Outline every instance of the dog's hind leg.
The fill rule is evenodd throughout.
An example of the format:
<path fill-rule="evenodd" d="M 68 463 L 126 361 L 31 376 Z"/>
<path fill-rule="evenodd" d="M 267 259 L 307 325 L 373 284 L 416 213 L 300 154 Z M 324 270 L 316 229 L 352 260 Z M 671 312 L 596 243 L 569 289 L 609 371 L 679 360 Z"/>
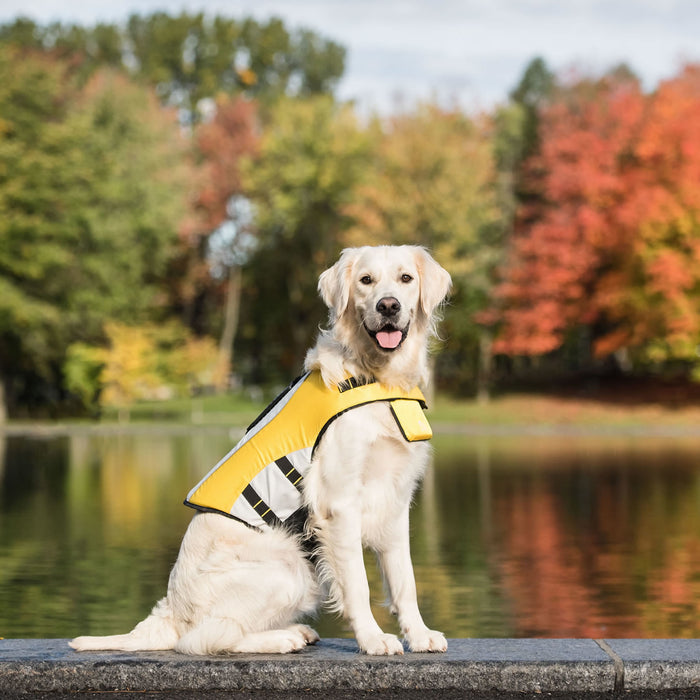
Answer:
<path fill-rule="evenodd" d="M 284 653 L 297 650 L 317 640 L 317 634 L 305 626 L 293 624 L 305 615 L 315 612 L 318 601 L 318 587 L 313 569 L 299 548 L 296 539 L 280 531 L 261 533 L 235 528 L 237 535 L 228 540 L 220 539 L 204 561 L 193 569 L 182 569 L 173 577 L 171 591 L 177 597 L 181 618 L 191 621 L 175 648 L 182 653 L 207 654 L 245 652 L 256 653 Z M 199 606 L 192 606 L 193 589 L 199 594 Z"/>
<path fill-rule="evenodd" d="M 173 620 L 167 597 L 160 600 L 154 607 L 150 615 L 142 621 L 130 632 L 126 634 L 107 636 L 82 636 L 74 639 L 68 644 L 77 651 L 114 650 L 125 651 L 166 650 L 174 648 L 178 639 L 178 635 Z"/>

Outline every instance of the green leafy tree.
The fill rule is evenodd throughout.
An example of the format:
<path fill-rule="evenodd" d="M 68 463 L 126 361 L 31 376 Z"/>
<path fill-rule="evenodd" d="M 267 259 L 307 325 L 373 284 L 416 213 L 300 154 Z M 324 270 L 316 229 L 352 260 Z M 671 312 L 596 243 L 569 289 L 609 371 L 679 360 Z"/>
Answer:
<path fill-rule="evenodd" d="M 116 25 L 100 23 L 91 28 L 74 25 L 65 25 L 56 22 L 41 26 L 29 18 L 19 17 L 13 21 L 0 26 L 0 43 L 26 51 L 48 53 L 55 59 L 70 61 L 74 70 L 84 79 L 101 67 L 122 67 L 124 58 L 123 34 Z"/>
<path fill-rule="evenodd" d="M 517 147 L 521 160 L 530 156 L 538 150 L 540 137 L 539 132 L 540 112 L 551 96 L 556 86 L 556 80 L 554 75 L 541 57 L 536 57 L 527 66 L 519 83 L 510 93 L 510 103 L 519 106 L 523 113 L 521 132 L 521 144 Z"/>
<path fill-rule="evenodd" d="M 527 211 L 527 205 L 539 202 L 539 193 L 532 187 L 532 178 L 524 169 L 525 162 L 538 153 L 540 145 L 540 128 L 541 112 L 548 104 L 557 88 L 557 80 L 542 58 L 537 57 L 528 64 L 518 84 L 510 93 L 508 102 L 494 110 L 492 143 L 496 167 L 499 205 L 503 213 L 507 236 L 511 236 L 516 222 L 516 210 L 521 218 Z"/>
<path fill-rule="evenodd" d="M 343 234 L 350 221 L 345 210 L 354 197 L 354 189 L 366 169 L 369 147 L 368 135 L 359 127 L 352 108 L 335 104 L 330 97 L 319 97 L 303 101 L 285 100 L 275 106 L 263 135 L 258 158 L 244 169 L 243 185 L 254 206 L 258 244 L 248 264 L 239 342 L 251 359 L 251 367 L 243 369 L 255 380 L 287 379 L 300 369 L 305 351 L 311 343 L 325 312 L 316 290 L 318 275 L 334 261 L 344 241 Z M 281 374 L 275 375 L 272 367 L 281 368 Z"/>
<path fill-rule="evenodd" d="M 281 95 L 307 96 L 316 93 L 331 92 L 344 70 L 344 49 L 331 41 L 325 40 L 307 30 L 289 32 L 278 17 L 262 23 L 248 17 L 240 21 L 219 16 L 209 20 L 201 14 L 191 15 L 184 13 L 175 17 L 160 12 L 147 16 L 133 15 L 128 22 L 126 35 L 138 66 L 137 72 L 157 87 L 165 99 L 180 104 L 194 115 L 201 98 L 214 97 L 219 91 L 240 92 L 263 99 Z"/>
<path fill-rule="evenodd" d="M 200 102 L 205 98 L 215 98 L 220 93 L 243 93 L 267 102 L 281 95 L 304 97 L 320 93 L 332 93 L 344 70 L 345 50 L 340 45 L 305 29 L 290 31 L 278 17 L 263 22 L 250 18 L 238 20 L 218 15 L 211 18 L 201 13 L 172 15 L 161 11 L 148 15 L 131 15 L 125 25 L 99 24 L 93 27 L 55 23 L 43 26 L 23 17 L 0 27 L 0 42 L 31 49 L 49 51 L 56 56 L 77 58 L 83 71 L 88 73 L 103 65 L 118 66 L 155 87 L 163 102 L 183 109 L 182 116 L 196 122 L 201 117 Z"/>
<path fill-rule="evenodd" d="M 252 127 L 246 134 L 236 125 L 230 130 L 232 113 L 244 113 L 248 99 L 248 122 L 257 128 L 251 97 L 266 110 L 280 97 L 306 98 L 316 94 L 331 94 L 344 71 L 345 50 L 336 43 L 306 29 L 288 30 L 279 18 L 261 21 L 191 13 L 171 14 L 160 12 L 147 15 L 132 15 L 125 24 L 103 24 L 92 27 L 55 23 L 44 26 L 24 18 L 0 26 L 0 43 L 27 51 L 41 51 L 52 57 L 68 57 L 83 81 L 102 65 L 116 66 L 153 87 L 162 103 L 178 108 L 181 123 L 191 124 L 196 161 L 201 165 L 200 175 L 194 183 L 199 192 L 193 196 L 194 210 L 181 227 L 180 248 L 170 274 L 170 300 L 187 324 L 199 333 L 221 334 L 222 366 L 235 335 L 240 276 L 238 266 L 229 264 L 227 292 L 211 273 L 210 267 L 221 268 L 221 256 L 212 262 L 212 242 L 220 254 L 222 226 L 241 225 L 231 219 L 228 199 L 242 197 L 237 182 L 237 159 L 246 144 L 256 140 Z M 220 332 L 218 317 L 228 319 Z M 218 182 L 213 181 L 211 175 L 224 174 Z"/>
<path fill-rule="evenodd" d="M 83 88 L 78 85 L 67 63 L 2 47 L 0 51 L 0 329 L 0 376 L 12 402 L 29 402 L 33 395 L 45 400 L 49 389 L 56 397 L 62 386 L 61 370 L 67 347 L 75 341 L 91 342 L 100 337 L 105 319 L 118 318 L 137 320 L 148 316 L 159 305 L 161 280 L 176 242 L 176 229 L 184 208 L 188 178 L 178 126 L 148 91 L 111 72 L 98 72 Z"/>

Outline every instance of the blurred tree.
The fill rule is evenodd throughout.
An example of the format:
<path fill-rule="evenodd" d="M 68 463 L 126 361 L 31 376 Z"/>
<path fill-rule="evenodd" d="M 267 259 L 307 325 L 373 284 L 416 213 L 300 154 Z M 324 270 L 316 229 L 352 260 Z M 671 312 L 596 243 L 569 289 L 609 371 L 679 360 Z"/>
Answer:
<path fill-rule="evenodd" d="M 528 212 L 528 205 L 538 201 L 539 193 L 532 189 L 532 178 L 524 171 L 523 164 L 538 152 L 540 141 L 540 114 L 547 105 L 556 88 L 556 79 L 542 58 L 537 57 L 528 64 L 519 83 L 511 92 L 507 104 L 495 108 L 493 116 L 493 148 L 497 171 L 497 181 L 500 206 L 503 212 L 508 235 L 512 234 L 517 210 L 521 218 Z"/>
<path fill-rule="evenodd" d="M 198 332 L 217 333 L 220 324 L 208 310 L 224 308 L 224 325 L 220 332 L 222 367 L 228 366 L 237 323 L 241 262 L 247 253 L 252 210 L 239 187 L 236 162 L 244 153 L 253 154 L 258 131 L 253 103 L 225 95 L 254 97 L 268 108 L 280 96 L 305 97 L 319 93 L 331 93 L 344 69 L 345 49 L 307 30 L 288 31 L 278 18 L 264 22 L 183 13 L 175 17 L 161 12 L 146 16 L 133 15 L 125 25 L 98 25 L 93 28 L 57 23 L 41 26 L 25 18 L 0 26 L 0 43 L 24 52 L 40 51 L 52 58 L 70 58 L 72 75 L 83 82 L 103 64 L 118 66 L 155 87 L 161 102 L 179 108 L 180 122 L 201 127 L 201 134 L 192 129 L 199 169 L 192 177 L 194 211 L 181 226 L 180 251 L 171 267 L 170 287 L 175 306 L 180 306 L 189 325 Z"/>
<path fill-rule="evenodd" d="M 189 122 L 198 121 L 202 115 L 203 100 L 215 98 L 219 92 L 240 93 L 266 101 L 282 95 L 303 97 L 320 93 L 331 93 L 344 71 L 345 51 L 341 46 L 308 30 L 288 31 L 278 17 L 261 23 L 251 18 L 237 20 L 221 16 L 207 17 L 201 13 L 172 16 L 161 11 L 148 15 L 132 15 L 125 26 L 101 24 L 91 28 L 76 25 L 55 23 L 44 26 L 22 17 L 0 26 L 0 41 L 26 48 L 50 51 L 60 57 L 74 56 L 88 72 L 105 65 L 124 67 L 131 74 L 155 86 L 162 102 L 182 109 L 181 117 Z"/>
<path fill-rule="evenodd" d="M 172 17 L 163 12 L 147 16 L 131 16 L 127 26 L 127 35 L 139 73 L 158 88 L 164 99 L 183 107 L 195 116 L 200 99 L 214 97 L 219 91 L 240 92 L 262 99 L 281 95 L 304 96 L 321 92 L 331 92 L 344 70 L 344 49 L 333 42 L 322 39 L 306 29 L 290 33 L 278 17 L 262 23 L 250 18 L 239 21 L 218 16 L 210 20 L 201 14 Z"/>
<path fill-rule="evenodd" d="M 259 129 L 256 103 L 239 96 L 233 98 L 222 95 L 217 102 L 213 118 L 199 127 L 196 133 L 196 150 L 202 161 L 202 179 L 195 205 L 195 215 L 182 231 L 187 259 L 185 260 L 187 271 L 182 278 L 185 287 L 182 292 L 187 325 L 213 330 L 219 327 L 221 314 L 217 312 L 215 322 L 205 317 L 203 311 L 206 301 L 223 293 L 224 299 L 223 326 L 220 331 L 219 369 L 216 384 L 219 389 L 226 388 L 231 366 L 233 347 L 237 329 L 240 303 L 242 265 L 247 261 L 254 239 L 251 231 L 252 215 L 248 201 L 244 196 L 241 178 L 241 163 L 244 158 L 254 158 L 259 149 Z"/>
<path fill-rule="evenodd" d="M 620 168 L 625 190 L 615 229 L 621 233 L 618 250 L 619 269 L 602 277 L 596 300 L 605 323 L 596 340 L 594 351 L 600 355 L 621 351 L 639 366 L 668 366 L 677 363 L 690 368 L 695 380 L 700 379 L 700 363 L 698 352 L 700 345 L 700 133 L 696 127 L 700 114 L 700 65 L 685 67 L 677 77 L 664 82 L 648 97 L 633 142 L 618 156 L 624 165 Z"/>
<path fill-rule="evenodd" d="M 73 64 L 73 68 L 84 80 L 99 67 L 120 68 L 123 64 L 123 43 L 120 31 L 115 25 L 99 24 L 90 29 L 76 25 L 63 25 L 59 23 L 52 23 L 42 26 L 27 18 L 20 17 L 9 23 L 0 25 L 0 43 L 26 51 L 47 53 L 55 59 L 64 60 Z"/>
<path fill-rule="evenodd" d="M 522 166 L 525 159 L 525 143 L 524 139 L 526 115 L 522 106 L 513 102 L 496 108 L 493 115 L 493 133 L 492 137 L 493 151 L 496 169 L 496 183 L 499 200 L 499 205 L 503 213 L 508 232 L 512 232 L 519 201 L 521 174 Z"/>
<path fill-rule="evenodd" d="M 511 92 L 509 96 L 512 104 L 521 108 L 523 114 L 520 143 L 517 148 L 521 159 L 525 159 L 537 151 L 539 146 L 539 119 L 540 113 L 555 89 L 556 83 L 555 77 L 541 57 L 536 57 L 527 66 L 519 83 Z"/>
<path fill-rule="evenodd" d="M 345 209 L 352 199 L 355 187 L 366 169 L 369 145 L 367 135 L 358 127 L 352 108 L 337 106 L 330 97 L 318 97 L 303 101 L 283 100 L 274 107 L 262 138 L 259 158 L 245 168 L 243 181 L 254 208 L 258 242 L 249 263 L 240 341 L 252 363 L 246 374 L 256 381 L 287 380 L 301 369 L 304 355 L 324 314 L 316 289 L 318 275 L 334 261 L 344 241 L 343 234 L 349 222 Z"/>
<path fill-rule="evenodd" d="M 564 342 L 567 329 L 592 322 L 596 314 L 589 301 L 599 271 L 606 263 L 599 255 L 604 250 L 611 251 L 621 232 L 616 228 L 613 217 L 621 192 L 617 169 L 643 108 L 643 96 L 637 83 L 625 81 L 620 83 L 605 78 L 599 81 L 583 80 L 562 91 L 543 114 L 541 152 L 528 162 L 528 172 L 541 197 L 522 217 L 511 247 L 512 256 L 498 296 L 504 303 L 502 318 L 505 324 L 496 347 L 510 354 L 543 354 L 558 348 Z M 605 227 L 610 232 L 606 243 L 601 230 Z M 622 113 L 629 115 L 626 120 L 619 120 Z"/>
<path fill-rule="evenodd" d="M 95 416 L 98 412 L 101 387 L 101 375 L 105 361 L 102 348 L 97 347 L 80 342 L 76 342 L 67 347 L 63 370 L 65 389 L 78 399 L 83 407 Z"/>
<path fill-rule="evenodd" d="M 163 396 L 158 393 L 164 385 L 159 369 L 160 359 L 156 344 L 156 327 L 130 326 L 117 323 L 107 323 L 105 329 L 109 344 L 108 348 L 99 351 L 103 364 L 100 375 L 100 383 L 103 388 L 100 398 L 101 403 L 106 406 L 113 406 L 119 409 L 120 422 L 124 422 L 128 417 L 128 407 L 136 400 L 141 399 L 170 398 L 167 394 Z"/>
<path fill-rule="evenodd" d="M 449 348 L 441 358 L 439 374 L 453 386 L 457 383 L 486 390 L 484 372 L 487 368 L 489 352 L 486 330 L 475 322 L 475 314 L 486 306 L 490 296 L 495 265 L 499 261 L 503 228 L 494 183 L 494 165 L 488 131 L 490 127 L 488 120 L 472 120 L 460 113 L 444 111 L 433 105 L 423 105 L 414 112 L 390 118 L 384 127 L 375 124 L 377 143 L 366 180 L 359 188 L 353 204 L 345 209 L 355 222 L 344 238 L 350 244 L 407 243 L 427 246 L 453 276 L 455 301 L 447 310 L 444 326 L 450 338 Z"/>
<path fill-rule="evenodd" d="M 29 401 L 33 392 L 59 391 L 62 384 L 61 369 L 67 346 L 76 341 L 92 341 L 100 337 L 105 318 L 145 318 L 164 301 L 159 286 L 175 244 L 177 224 L 183 213 L 189 178 L 177 124 L 146 90 L 111 72 L 98 72 L 83 89 L 77 86 L 67 65 L 41 55 L 20 54 L 14 49 L 0 48 L 0 327 L 0 375 L 13 401 Z"/>
<path fill-rule="evenodd" d="M 548 104 L 557 86 L 556 78 L 542 58 L 537 57 L 528 64 L 517 86 L 510 92 L 508 102 L 495 108 L 492 118 L 493 125 L 491 138 L 495 163 L 495 178 L 497 205 L 500 210 L 503 230 L 500 255 L 504 258 L 516 229 L 516 224 L 522 226 L 534 215 L 541 200 L 541 193 L 536 186 L 536 181 L 525 166 L 534 159 L 540 148 L 540 122 L 541 114 Z M 483 327 L 482 335 L 483 356 L 481 386 L 489 385 L 494 381 L 493 338 L 496 332 L 498 314 L 493 313 L 493 295 L 487 309 L 476 316 Z M 482 388 L 481 395 L 485 395 Z"/>
<path fill-rule="evenodd" d="M 118 408 L 121 422 L 127 419 L 129 407 L 134 401 L 170 398 L 176 395 L 189 395 L 195 390 L 213 385 L 217 361 L 216 344 L 209 338 L 196 338 L 181 324 L 172 321 L 160 324 L 130 325 L 118 322 L 109 322 L 105 324 L 106 347 L 90 346 L 80 343 L 70 346 L 67 367 L 67 376 L 73 390 L 83 395 L 86 402 L 98 400 L 101 405 Z"/>
<path fill-rule="evenodd" d="M 593 353 L 601 357 L 616 353 L 625 364 L 679 361 L 692 368 L 697 365 L 697 348 L 700 343 L 700 182 L 700 137 L 693 125 L 700 114 L 700 69 L 688 66 L 678 77 L 662 84 L 654 94 L 644 96 L 637 80 L 627 70 L 616 70 L 597 81 L 582 80 L 561 94 L 544 115 L 540 156 L 531 163 L 545 198 L 537 220 L 516 235 L 506 280 L 499 293 L 506 307 L 501 317 L 505 323 L 497 348 L 511 354 L 541 354 L 560 348 L 570 333 L 583 325 L 591 337 Z"/>

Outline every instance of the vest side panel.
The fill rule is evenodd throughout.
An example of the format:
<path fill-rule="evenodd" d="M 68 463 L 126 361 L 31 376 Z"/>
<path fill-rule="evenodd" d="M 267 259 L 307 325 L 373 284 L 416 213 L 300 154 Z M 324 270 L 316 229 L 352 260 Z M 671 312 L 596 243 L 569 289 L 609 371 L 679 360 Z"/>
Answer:
<path fill-rule="evenodd" d="M 259 472 L 251 481 L 251 485 L 264 501 L 269 504 L 274 514 L 280 521 L 284 521 L 302 506 L 302 498 L 299 490 L 285 475 L 276 463 L 272 463 Z"/>
<path fill-rule="evenodd" d="M 270 528 L 267 524 L 255 509 L 250 505 L 246 499 L 241 496 L 235 502 L 227 514 L 244 523 L 257 529 L 264 530 Z"/>
<path fill-rule="evenodd" d="M 313 445 L 319 425 L 324 423 L 326 412 L 334 410 L 333 402 L 323 401 L 332 393 L 325 390 L 325 398 L 319 390 L 319 386 L 312 373 L 296 389 L 267 416 L 264 422 L 257 425 L 252 435 L 245 436 L 237 448 L 233 451 L 192 490 L 187 500 L 193 505 L 200 505 L 228 512 L 247 485 L 267 466 L 282 457 Z"/>
<path fill-rule="evenodd" d="M 287 405 L 309 376 L 308 372 L 277 397 L 273 401 L 254 421 L 249 429 L 234 448 L 228 453 L 191 489 L 184 503 L 193 507 L 211 508 L 225 513 L 229 513 L 233 503 L 248 482 L 243 483 L 233 480 L 233 485 L 238 484 L 241 488 L 228 499 L 226 489 L 231 487 L 231 474 L 226 472 L 233 472 L 231 465 L 239 460 L 244 459 L 253 462 L 249 470 L 253 475 L 263 468 L 266 464 L 260 455 L 256 464 L 256 451 L 247 450 L 241 457 L 238 453 L 273 421 Z"/>

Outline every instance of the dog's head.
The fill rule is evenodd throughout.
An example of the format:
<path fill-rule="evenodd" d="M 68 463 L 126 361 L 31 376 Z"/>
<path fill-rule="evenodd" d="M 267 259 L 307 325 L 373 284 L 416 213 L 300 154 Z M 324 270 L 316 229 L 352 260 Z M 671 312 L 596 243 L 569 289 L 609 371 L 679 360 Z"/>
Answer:
<path fill-rule="evenodd" d="M 449 275 L 424 248 L 416 246 L 379 246 L 345 249 L 336 264 L 322 274 L 319 281 L 320 294 L 330 310 L 331 324 L 341 332 L 346 343 L 362 347 L 362 351 L 375 357 L 374 365 L 381 358 L 403 352 L 404 347 L 413 340 L 423 344 L 433 325 L 433 313 L 450 289 L 451 280 Z"/>

